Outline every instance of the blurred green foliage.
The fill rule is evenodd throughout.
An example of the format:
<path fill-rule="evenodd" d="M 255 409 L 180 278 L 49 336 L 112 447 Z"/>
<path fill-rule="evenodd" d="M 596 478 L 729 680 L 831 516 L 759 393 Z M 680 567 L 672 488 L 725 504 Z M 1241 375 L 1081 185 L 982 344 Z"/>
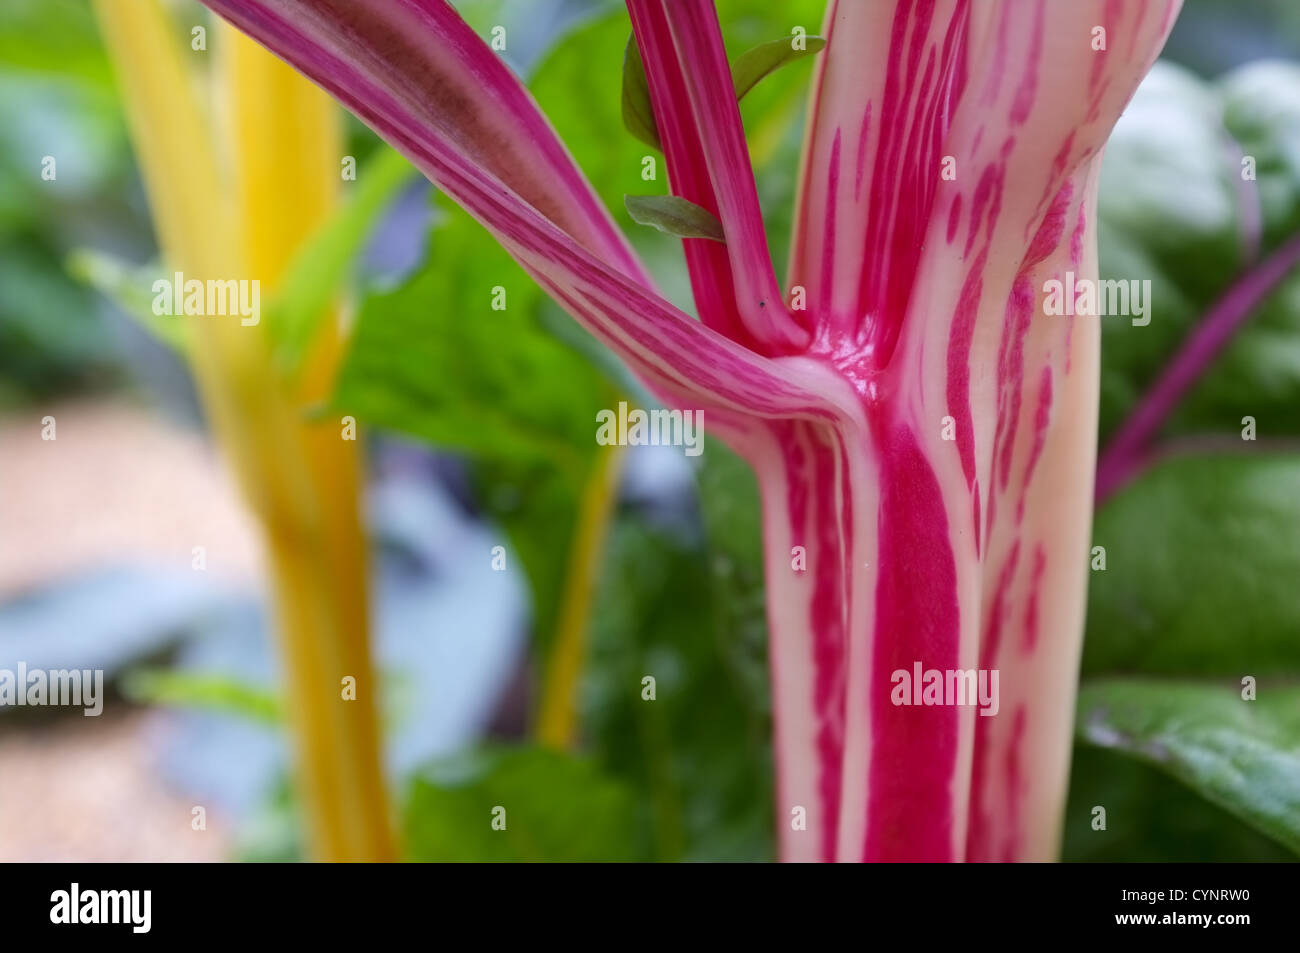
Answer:
<path fill-rule="evenodd" d="M 1177 407 L 1162 436 L 1183 441 L 1098 509 L 1092 542 L 1107 549 L 1107 570 L 1091 572 L 1078 732 L 1081 745 L 1067 818 L 1066 859 L 1259 859 L 1258 837 L 1223 836 L 1239 829 L 1214 804 L 1278 842 L 1300 851 L 1300 811 L 1295 807 L 1300 733 L 1294 684 L 1300 675 L 1294 635 L 1300 628 L 1300 535 L 1300 390 L 1300 272 L 1293 272 L 1260 306 Z M 1100 249 L 1103 278 L 1152 280 L 1150 325 L 1134 326 L 1125 319 L 1103 319 L 1101 430 L 1103 443 L 1146 392 L 1206 311 L 1247 271 L 1300 231 L 1300 63 L 1253 62 L 1211 82 L 1166 63 L 1156 64 L 1108 144 L 1101 182 Z M 1104 835 L 1088 827 L 1090 806 L 1107 805 L 1111 827 Z M 1152 767 L 1202 797 L 1170 796 L 1170 783 L 1150 779 Z M 1242 701 L 1239 682 L 1248 675 L 1259 679 L 1258 701 Z M 1244 417 L 1254 418 L 1258 440 L 1243 441 Z M 1116 682 L 1113 677 L 1138 675 L 1179 681 Z M 1243 176 L 1245 156 L 1253 160 L 1256 180 Z"/>
<path fill-rule="evenodd" d="M 1298 667 L 1296 633 L 1300 631 L 1300 604 L 1296 583 L 1300 578 L 1300 548 L 1293 527 L 1300 527 L 1300 454 L 1262 453 L 1252 454 L 1189 455 L 1172 458 L 1156 466 L 1099 510 L 1094 523 L 1094 543 L 1107 549 L 1107 570 L 1092 574 L 1089 625 L 1083 663 L 1084 676 L 1115 673 L 1208 677 L 1242 675 L 1295 676 Z"/>
<path fill-rule="evenodd" d="M 119 361 L 115 342 L 98 311 L 95 295 L 66 276 L 63 258 L 89 235 L 118 232 L 139 238 L 141 219 L 122 199 L 130 193 L 130 170 L 123 119 L 88 4 L 79 0 L 9 0 L 0 7 L 0 406 L 47 397 L 115 379 Z M 54 158 L 54 179 L 43 178 L 46 156 Z"/>
<path fill-rule="evenodd" d="M 611 773 L 625 779 L 648 802 L 655 860 L 770 860 L 774 811 L 761 568 L 757 489 L 746 464 L 712 440 L 702 456 L 698 499 L 704 531 L 695 526 L 673 526 L 629 507 L 620 514 L 607 552 L 602 590 L 596 601 L 592 645 L 580 711 L 589 746 Z M 655 701 L 643 700 L 642 679 L 655 678 Z"/>
<path fill-rule="evenodd" d="M 506 529 L 531 583 L 538 632 L 545 648 L 553 631 L 580 494 L 591 474 L 597 448 L 591 436 L 597 410 L 610 405 L 613 389 L 593 363 L 548 333 L 540 321 L 544 295 L 498 245 L 462 211 L 440 201 L 442 218 L 433 231 L 427 263 L 398 288 L 369 295 L 364 301 L 334 402 L 337 411 L 388 429 L 406 433 L 463 454 L 474 463 L 482 504 Z"/>
<path fill-rule="evenodd" d="M 223 712 L 260 723 L 275 725 L 283 719 L 283 706 L 280 698 L 266 691 L 257 689 L 224 675 L 149 668 L 132 670 L 121 682 L 121 690 L 126 697 L 137 702 L 163 706 L 177 705 L 190 709 L 204 709 Z"/>
<path fill-rule="evenodd" d="M 638 799 L 623 785 L 606 777 L 588 762 L 541 748 L 519 747 L 507 749 L 488 748 L 437 763 L 413 783 L 408 793 L 403 831 L 407 858 L 416 861 L 545 862 L 619 861 L 636 859 L 643 853 L 636 841 L 645 826 L 637 823 Z"/>

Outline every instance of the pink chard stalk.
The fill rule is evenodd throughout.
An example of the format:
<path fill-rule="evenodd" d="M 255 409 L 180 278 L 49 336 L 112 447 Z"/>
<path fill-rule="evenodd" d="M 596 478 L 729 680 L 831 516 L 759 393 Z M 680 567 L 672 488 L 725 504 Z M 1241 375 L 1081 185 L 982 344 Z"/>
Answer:
<path fill-rule="evenodd" d="M 1096 318 L 1046 316 L 1044 282 L 1097 279 L 1095 192 L 1103 142 L 1170 31 L 1181 0 L 831 0 L 812 93 L 786 293 L 775 276 L 719 23 L 711 0 L 627 0 L 673 192 L 717 217 L 726 240 L 682 239 L 700 321 L 660 298 L 621 233 L 521 83 L 444 0 L 203 0 L 334 95 L 481 222 L 568 313 L 618 353 L 669 406 L 703 411 L 712 429 L 752 463 L 762 490 L 778 780 L 776 812 L 783 860 L 996 861 L 1052 859 L 1059 841 L 1082 630 L 1094 479 L 1100 331 Z"/>

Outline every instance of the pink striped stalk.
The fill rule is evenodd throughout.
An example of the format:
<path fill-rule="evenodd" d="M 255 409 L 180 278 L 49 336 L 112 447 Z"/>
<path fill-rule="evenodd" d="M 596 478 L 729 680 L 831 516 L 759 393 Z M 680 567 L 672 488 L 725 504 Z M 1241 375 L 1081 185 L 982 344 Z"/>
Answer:
<path fill-rule="evenodd" d="M 703 411 L 712 428 L 752 463 L 762 488 L 778 779 L 776 812 L 783 860 L 1042 860 L 1056 855 L 1065 792 L 1089 548 L 1098 390 L 1098 319 L 1044 316 L 1044 281 L 1096 278 L 1095 209 L 1099 155 L 1110 129 L 1160 49 L 1182 0 L 831 0 L 810 108 L 787 293 L 781 291 L 771 260 L 716 13 L 709 0 L 627 0 L 674 192 L 717 216 L 727 241 L 682 240 L 700 317 L 698 323 L 663 299 L 526 90 L 445 0 L 203 0 L 333 94 L 488 228 L 545 290 L 620 356 L 671 406 Z M 997 670 L 998 713 L 985 718 L 972 705 L 899 705 L 893 672 Z"/>

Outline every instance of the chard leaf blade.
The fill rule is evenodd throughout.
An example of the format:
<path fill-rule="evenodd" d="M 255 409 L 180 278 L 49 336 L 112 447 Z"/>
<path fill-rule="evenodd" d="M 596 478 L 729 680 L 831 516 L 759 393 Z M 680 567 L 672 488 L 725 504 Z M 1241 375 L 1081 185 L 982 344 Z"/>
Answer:
<path fill-rule="evenodd" d="M 678 196 L 666 195 L 640 196 L 627 195 L 625 199 L 625 206 L 632 219 L 639 224 L 650 226 L 668 234 L 683 238 L 698 238 L 726 242 L 723 227 L 716 217 L 706 209 Z"/>
<path fill-rule="evenodd" d="M 803 37 L 805 44 L 802 49 L 794 48 L 792 38 L 786 37 L 758 45 L 736 57 L 731 65 L 736 98 L 740 100 L 765 77 L 788 64 L 821 51 L 826 45 L 825 39 L 817 36 Z"/>

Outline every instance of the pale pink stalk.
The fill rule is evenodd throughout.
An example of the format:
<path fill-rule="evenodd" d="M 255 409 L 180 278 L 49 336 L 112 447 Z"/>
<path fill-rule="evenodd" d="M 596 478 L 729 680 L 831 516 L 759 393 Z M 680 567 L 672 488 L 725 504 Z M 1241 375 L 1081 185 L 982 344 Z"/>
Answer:
<path fill-rule="evenodd" d="M 695 409 L 754 465 L 762 487 L 778 774 L 776 814 L 784 860 L 1020 860 L 1055 856 L 1065 789 L 1089 545 L 1097 405 L 1099 329 L 1095 318 L 1045 316 L 1043 282 L 1066 274 L 1096 279 L 1095 206 L 1099 153 L 1112 126 L 1166 37 L 1181 0 L 840 0 L 831 3 L 811 104 L 788 286 L 783 294 L 774 273 L 715 12 L 709 0 L 627 0 L 674 192 L 717 215 L 728 241 L 683 240 L 700 318 L 697 323 L 662 299 L 521 84 L 443 0 L 204 0 L 334 94 L 478 219 L 570 313 L 617 352 L 669 404 Z M 893 672 L 997 669 L 1000 710 L 984 718 L 973 705 L 895 705 Z"/>

